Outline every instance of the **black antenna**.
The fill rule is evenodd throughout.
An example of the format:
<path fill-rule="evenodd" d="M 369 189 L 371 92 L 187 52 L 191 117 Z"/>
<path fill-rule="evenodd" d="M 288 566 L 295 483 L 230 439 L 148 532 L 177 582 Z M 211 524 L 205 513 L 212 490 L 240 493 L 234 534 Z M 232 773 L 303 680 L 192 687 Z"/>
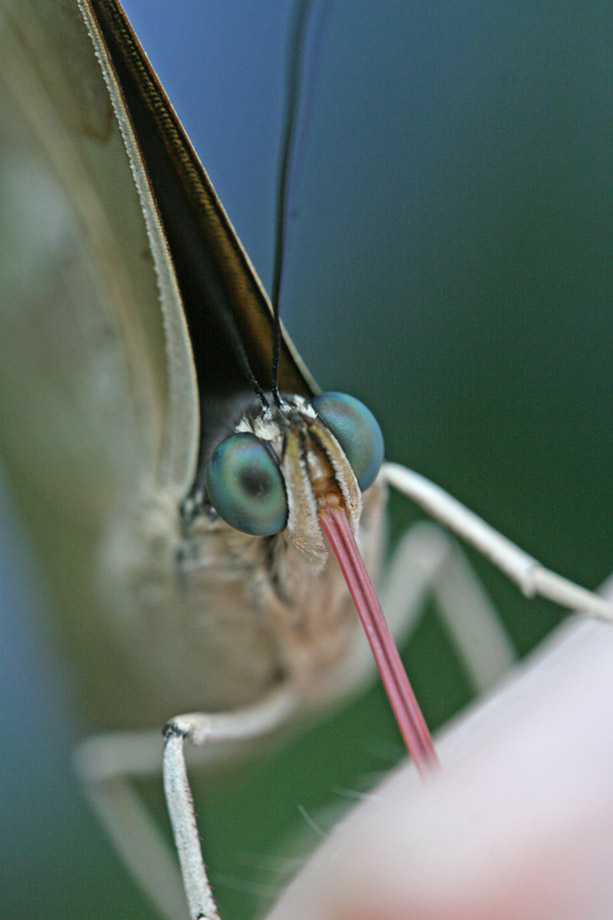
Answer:
<path fill-rule="evenodd" d="M 265 409 L 269 407 L 268 399 L 254 373 L 252 368 L 234 317 L 230 311 L 226 309 L 225 314 L 225 320 L 227 324 L 227 330 L 230 334 L 232 345 L 238 358 L 242 371 L 248 382 L 255 392 L 262 408 Z"/>
<path fill-rule="evenodd" d="M 284 252 L 286 248 L 287 227 L 291 213 L 292 180 L 296 159 L 298 127 L 303 129 L 310 113 L 309 92 L 303 92 L 307 51 L 307 35 L 311 5 L 310 0 L 300 0 L 294 10 L 289 47 L 287 96 L 282 139 L 275 228 L 274 262 L 272 291 L 273 323 L 272 374 L 271 386 L 272 395 L 277 407 L 282 403 L 278 383 L 281 347 L 280 300 Z M 319 49 L 321 32 L 324 18 L 323 11 L 329 13 L 331 2 L 320 4 L 316 23 L 315 52 Z M 311 59 L 311 75 L 315 72 L 314 60 Z M 299 116 L 303 116 L 301 125 L 298 120 Z"/>

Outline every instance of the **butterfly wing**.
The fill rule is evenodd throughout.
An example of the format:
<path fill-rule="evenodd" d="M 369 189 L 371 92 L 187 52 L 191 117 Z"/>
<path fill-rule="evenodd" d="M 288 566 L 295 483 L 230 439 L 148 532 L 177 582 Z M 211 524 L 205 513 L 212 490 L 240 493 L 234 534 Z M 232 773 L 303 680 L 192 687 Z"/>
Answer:
<path fill-rule="evenodd" d="M 2 454 L 23 511 L 47 565 L 58 601 L 64 640 L 81 666 L 81 681 L 91 716 L 104 723 L 121 705 L 125 721 L 153 720 L 138 683 L 131 687 L 123 649 L 108 621 L 116 605 L 105 595 L 110 573 L 100 574 L 100 556 L 108 550 L 109 535 L 133 508 L 135 496 L 163 494 L 177 507 L 194 479 L 202 438 L 210 430 L 208 408 L 229 384 L 242 391 L 246 386 L 229 337 L 219 345 L 212 335 L 230 315 L 242 339 L 255 372 L 264 383 L 270 366 L 270 308 L 261 287 L 209 183 L 118 4 L 3 0 L 0 73 L 2 89 L 1 196 L 3 297 L 0 309 L 3 356 L 0 366 Z M 315 387 L 286 342 L 282 354 L 282 386 L 308 394 Z M 160 129 L 174 134 L 173 163 L 180 179 L 163 179 L 160 162 Z M 198 243 L 185 258 L 173 255 L 186 227 L 195 231 Z M 108 680 L 109 661 L 121 669 L 123 685 L 116 695 Z M 185 217 L 167 227 L 161 219 L 180 207 Z M 219 352 L 229 358 L 224 369 L 214 362 Z M 145 97 L 134 87 L 135 74 L 140 75 Z M 188 329 L 185 300 L 190 302 L 192 330 Z M 199 371 L 193 359 L 194 326 Z M 211 304 L 219 308 L 208 326 Z M 140 139 L 150 137 L 144 153 Z"/>
<path fill-rule="evenodd" d="M 171 476 L 178 485 L 188 481 L 197 453 L 197 399 L 189 347 L 176 288 L 172 283 L 170 270 L 154 251 L 155 224 L 148 228 L 121 135 L 99 67 L 75 4 L 13 3 L 6 0 L 2 6 L 2 116 L 1 195 L 3 293 L 1 311 L 3 350 L 0 373 L 3 408 L 1 420 L 2 451 L 20 503 L 44 557 L 59 600 L 67 645 L 80 654 L 98 643 L 98 655 L 86 654 L 88 683 L 96 684 L 96 660 L 104 660 L 104 606 L 94 584 L 95 560 L 107 523 L 143 480 Z M 173 319 L 172 348 L 183 356 L 182 377 L 173 384 L 183 393 L 181 417 L 173 423 L 182 430 L 181 452 L 170 449 L 178 441 L 167 422 L 172 401 L 164 327 Z"/>

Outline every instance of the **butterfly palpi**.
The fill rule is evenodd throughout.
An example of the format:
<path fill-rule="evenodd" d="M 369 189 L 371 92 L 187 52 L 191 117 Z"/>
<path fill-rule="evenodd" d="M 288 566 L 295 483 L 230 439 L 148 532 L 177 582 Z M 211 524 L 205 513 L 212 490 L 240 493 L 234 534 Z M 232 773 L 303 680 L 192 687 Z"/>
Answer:
<path fill-rule="evenodd" d="M 6 299 L 4 379 L 16 380 L 28 367 L 39 380 L 40 347 L 55 356 L 36 404 L 26 389 L 5 447 L 10 469 L 15 451 L 24 480 L 45 483 L 32 526 L 55 568 L 60 606 L 80 615 L 66 637 L 82 660 L 84 698 L 91 720 L 114 731 L 82 745 L 77 762 L 92 801 L 134 870 L 170 916 L 180 909 L 157 842 L 133 844 L 140 814 L 127 782 L 159 767 L 160 734 L 116 734 L 116 729 L 146 728 L 190 709 L 216 715 L 171 718 L 167 735 L 166 785 L 192 916 L 216 916 L 199 855 L 183 764 L 183 738 L 226 742 L 269 731 L 295 716 L 330 704 L 362 683 L 366 661 L 346 588 L 319 529 L 320 500 L 328 488 L 346 510 L 372 576 L 377 576 L 387 486 L 396 486 L 473 543 L 517 580 L 526 593 L 542 592 L 569 605 L 607 613 L 603 602 L 551 575 L 428 482 L 391 463 L 377 469 L 377 432 L 367 411 L 349 397 L 320 393 L 283 334 L 278 381 L 273 370 L 276 325 L 265 294 L 117 3 L 5 3 L 2 72 L 6 107 L 17 109 L 8 178 L 27 190 L 29 253 L 49 270 L 32 273 L 30 262 L 9 259 L 12 301 Z M 272 483 L 262 504 L 240 509 L 223 473 L 228 463 L 241 463 L 244 444 L 259 466 L 238 481 Z M 394 565 L 384 607 L 394 622 L 406 614 L 407 594 L 398 598 L 396 575 L 416 568 L 416 595 L 429 580 L 428 569 L 413 566 L 415 541 L 406 541 Z M 495 661 L 471 655 L 471 668 L 503 669 L 504 647 Z M 38 162 L 22 155 L 33 135 L 38 142 Z M 487 619 L 476 629 L 494 634 L 488 649 L 501 646 Z M 72 368 L 68 394 L 64 367 Z M 376 445 L 360 456 L 370 437 Z M 345 428 L 348 408 L 355 424 Z M 56 511 L 49 529 L 48 506 Z M 302 476 L 307 469 L 314 492 Z"/>

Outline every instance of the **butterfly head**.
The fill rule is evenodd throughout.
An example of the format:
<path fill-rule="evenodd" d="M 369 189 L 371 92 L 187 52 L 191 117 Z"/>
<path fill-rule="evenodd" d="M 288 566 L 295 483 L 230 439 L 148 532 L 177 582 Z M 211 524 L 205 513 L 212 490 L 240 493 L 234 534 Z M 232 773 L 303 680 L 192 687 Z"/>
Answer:
<path fill-rule="evenodd" d="M 371 412 L 358 399 L 339 393 L 325 393 L 309 401 L 299 396 L 283 398 L 278 405 L 257 408 L 245 414 L 232 434 L 215 447 L 208 464 L 206 479 L 206 492 L 211 505 L 224 521 L 237 530 L 257 536 L 268 537 L 285 532 L 292 542 L 316 564 L 322 564 L 328 557 L 317 515 L 326 507 L 332 505 L 344 509 L 355 534 L 360 520 L 362 493 L 373 484 L 383 459 L 383 439 L 379 426 Z"/>

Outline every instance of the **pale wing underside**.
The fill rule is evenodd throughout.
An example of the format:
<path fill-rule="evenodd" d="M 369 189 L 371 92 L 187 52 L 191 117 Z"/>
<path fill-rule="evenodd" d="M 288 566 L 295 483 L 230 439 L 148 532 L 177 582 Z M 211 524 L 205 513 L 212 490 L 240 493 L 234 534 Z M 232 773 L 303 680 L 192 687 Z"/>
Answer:
<path fill-rule="evenodd" d="M 177 487 L 178 494 L 182 497 L 193 481 L 198 449 L 199 414 L 196 377 L 188 331 L 176 278 L 143 161 L 106 46 L 88 0 L 78 0 L 78 4 L 94 46 L 129 160 L 130 167 L 140 202 L 150 249 L 159 288 L 159 299 L 166 338 L 166 351 L 168 363 L 167 380 L 168 391 L 165 434 L 162 445 L 160 479 L 163 486 Z M 159 310 L 150 310 L 154 315 L 159 316 Z"/>
<path fill-rule="evenodd" d="M 0 438 L 2 454 L 21 508 L 45 561 L 61 613 L 63 638 L 82 666 L 85 694 L 105 713 L 112 712 L 114 687 L 105 680 L 111 653 L 121 664 L 123 653 L 108 633 L 107 600 L 100 597 L 97 583 L 100 545 L 109 524 L 143 488 L 161 487 L 180 496 L 191 480 L 197 451 L 198 431 L 195 379 L 179 298 L 137 154 L 129 162 L 104 82 L 80 13 L 74 1 L 49 4 L 41 0 L 1 0 L 0 9 L 0 272 L 3 281 L 0 302 Z M 145 700 L 124 682 L 120 702 L 133 701 L 141 717 L 147 712 Z M 106 699 L 99 699 L 99 688 L 106 683 Z M 140 200 L 132 171 L 139 182 Z"/>

